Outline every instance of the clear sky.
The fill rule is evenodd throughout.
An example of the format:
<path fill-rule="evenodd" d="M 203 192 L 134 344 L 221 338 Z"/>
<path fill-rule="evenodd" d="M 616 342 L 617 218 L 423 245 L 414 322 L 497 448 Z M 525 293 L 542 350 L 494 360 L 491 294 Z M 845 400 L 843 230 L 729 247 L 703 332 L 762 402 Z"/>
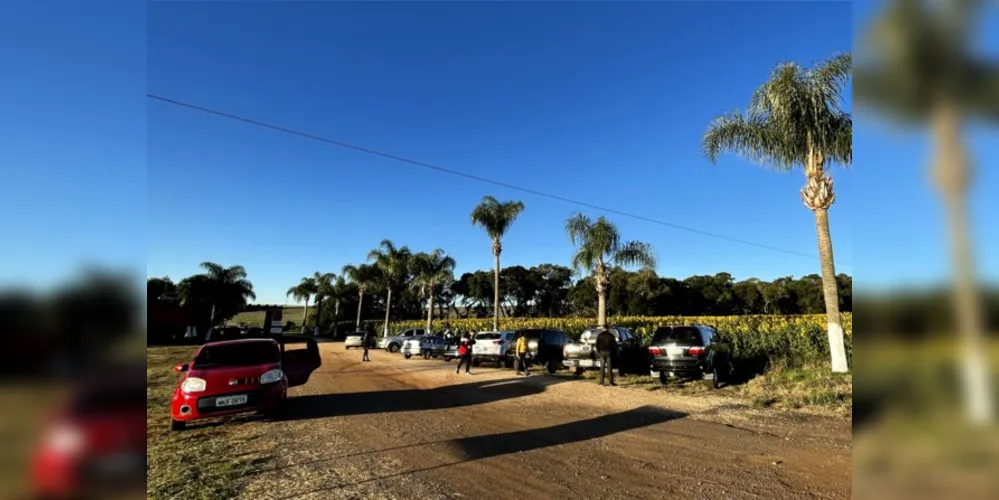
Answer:
<path fill-rule="evenodd" d="M 525 201 L 527 208 L 504 241 L 503 265 L 568 264 L 572 250 L 562 227 L 567 216 L 579 207 L 354 152 L 146 99 L 148 92 L 546 192 L 686 226 L 808 254 L 817 254 L 813 218 L 799 200 L 802 173 L 778 174 L 731 156 L 712 167 L 699 153 L 699 138 L 714 115 L 743 106 L 777 61 L 812 62 L 852 47 L 851 21 L 871 9 L 863 4 L 804 2 L 476 3 L 196 2 L 111 2 L 88 5 L 2 7 L 0 42 L 19 49 L 0 55 L 5 79 L 0 156 L 10 188 L 0 200 L 5 233 L 19 236 L 18 245 L 3 245 L 0 274 L 7 281 L 45 283 L 89 260 L 145 268 L 148 275 L 183 278 L 205 260 L 246 266 L 263 302 L 284 302 L 284 291 L 303 276 L 357 262 L 384 237 L 424 252 L 439 247 L 456 256 L 459 273 L 492 266 L 488 237 L 469 223 L 469 212 L 484 194 Z M 838 197 L 831 216 L 838 271 L 853 274 L 865 285 L 932 279 L 945 273 L 936 203 L 924 180 L 925 145 L 857 123 L 855 167 L 834 172 Z M 626 238 L 651 242 L 659 253 L 659 274 L 679 277 L 728 271 L 738 279 L 818 273 L 818 260 L 782 254 L 610 214 Z M 984 216 L 999 212 L 999 202 L 976 196 L 977 219 L 982 266 L 995 275 L 998 246 Z M 981 159 L 997 156 L 983 140 L 973 150 Z M 994 174 L 980 177 L 978 193 L 997 185 Z M 854 257 L 854 241 L 864 241 L 863 251 Z"/>

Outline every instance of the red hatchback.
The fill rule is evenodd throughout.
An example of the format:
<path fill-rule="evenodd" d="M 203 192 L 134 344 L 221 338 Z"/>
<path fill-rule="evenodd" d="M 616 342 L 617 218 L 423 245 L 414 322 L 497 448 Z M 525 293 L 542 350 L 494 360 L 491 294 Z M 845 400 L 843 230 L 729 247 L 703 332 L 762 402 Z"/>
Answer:
<path fill-rule="evenodd" d="M 285 402 L 288 388 L 305 384 L 312 372 L 322 364 L 316 342 L 311 339 L 299 339 L 306 342 L 306 349 L 288 349 L 287 344 L 296 341 L 285 337 L 234 340 L 208 343 L 199 348 L 191 362 L 175 366 L 175 372 L 184 373 L 174 393 L 171 410 L 172 430 L 182 430 L 191 420 L 248 412 L 258 412 L 276 417 Z"/>

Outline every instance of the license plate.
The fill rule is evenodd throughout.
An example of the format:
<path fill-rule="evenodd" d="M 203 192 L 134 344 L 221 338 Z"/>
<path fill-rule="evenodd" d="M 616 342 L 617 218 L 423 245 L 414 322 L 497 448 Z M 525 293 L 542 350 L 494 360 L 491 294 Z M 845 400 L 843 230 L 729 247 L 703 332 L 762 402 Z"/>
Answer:
<path fill-rule="evenodd" d="M 593 361 L 591 360 L 580 360 L 579 362 L 579 366 L 582 367 L 593 367 L 594 365 Z"/>
<path fill-rule="evenodd" d="M 215 405 L 217 407 L 233 406 L 237 405 L 244 404 L 248 401 L 248 395 L 236 395 L 234 396 L 229 396 L 216 398 Z"/>
<path fill-rule="evenodd" d="M 668 346 L 666 349 L 667 355 L 671 357 L 678 357 L 682 356 L 684 352 L 684 348 L 680 347 L 672 346 Z"/>

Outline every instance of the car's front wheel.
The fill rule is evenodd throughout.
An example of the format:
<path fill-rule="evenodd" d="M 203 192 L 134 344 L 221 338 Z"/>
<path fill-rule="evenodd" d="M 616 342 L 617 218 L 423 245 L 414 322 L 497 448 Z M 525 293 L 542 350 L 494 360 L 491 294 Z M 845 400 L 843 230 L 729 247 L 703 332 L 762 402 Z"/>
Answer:
<path fill-rule="evenodd" d="M 409 353 L 405 353 L 404 355 L 405 359 L 410 359 L 412 356 L 413 355 Z"/>
<path fill-rule="evenodd" d="M 180 421 L 171 419 L 171 430 L 174 431 L 180 431 L 185 429 L 186 427 L 186 422 L 184 421 Z"/>
<path fill-rule="evenodd" d="M 399 351 L 400 347 L 397 343 L 393 343 L 388 345 L 388 351 L 391 353 L 395 353 Z"/>

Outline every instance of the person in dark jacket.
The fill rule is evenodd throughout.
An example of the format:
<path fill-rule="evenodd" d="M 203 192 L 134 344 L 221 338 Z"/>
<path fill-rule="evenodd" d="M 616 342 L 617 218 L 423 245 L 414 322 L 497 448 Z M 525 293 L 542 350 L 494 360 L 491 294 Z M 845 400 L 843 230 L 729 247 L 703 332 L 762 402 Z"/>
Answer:
<path fill-rule="evenodd" d="M 369 331 L 367 331 L 362 338 L 362 342 L 363 354 L 362 361 L 366 362 L 370 361 L 369 356 L 369 348 L 373 346 L 374 342 L 374 335 Z"/>
<path fill-rule="evenodd" d="M 595 345 L 600 363 L 600 374 L 599 383 L 601 386 L 605 385 L 605 373 L 609 373 L 610 386 L 614 386 L 618 385 L 614 381 L 614 376 L 612 368 L 612 359 L 617 347 L 617 342 L 615 337 L 607 329 L 603 329 L 597 336 L 595 341 Z"/>
<path fill-rule="evenodd" d="M 472 360 L 472 347 L 475 343 L 474 338 L 474 331 L 466 334 L 461 339 L 459 347 L 460 360 L 456 369 L 456 374 L 460 373 L 460 369 L 464 365 L 466 374 L 470 374 L 470 367 Z"/>

